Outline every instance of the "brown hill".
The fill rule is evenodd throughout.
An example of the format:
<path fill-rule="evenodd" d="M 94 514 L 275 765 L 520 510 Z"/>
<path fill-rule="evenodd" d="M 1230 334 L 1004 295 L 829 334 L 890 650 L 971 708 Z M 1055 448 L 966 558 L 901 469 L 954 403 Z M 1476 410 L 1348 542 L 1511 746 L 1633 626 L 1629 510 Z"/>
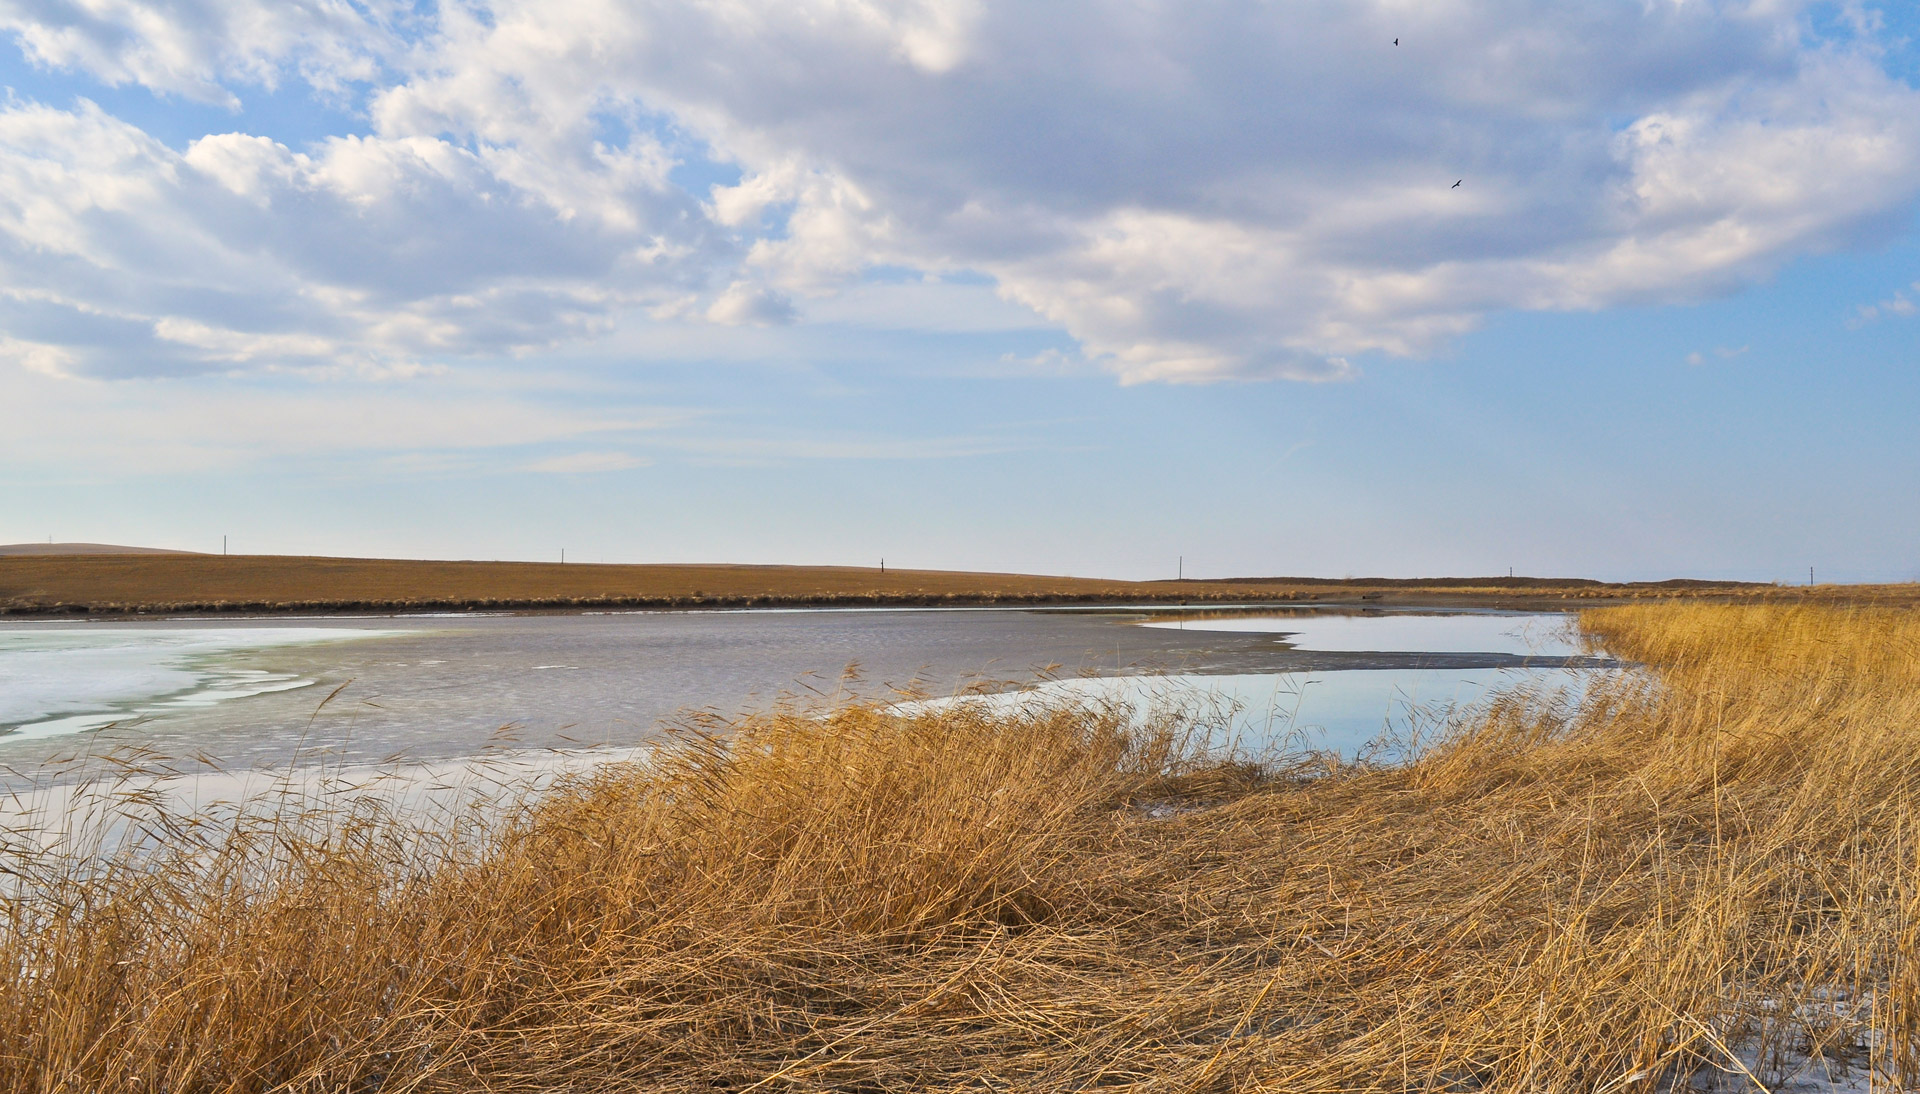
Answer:
<path fill-rule="evenodd" d="M 0 545 L 0 557 L 23 556 L 123 555 L 184 555 L 193 553 L 165 549 L 79 542 L 45 543 L 33 542 Z"/>
<path fill-rule="evenodd" d="M 1422 581 L 1292 579 L 1137 581 L 1017 574 L 837 567 L 656 564 L 626 565 L 367 559 L 290 556 L 227 556 L 174 552 L 0 554 L 0 615 L 237 612 L 304 612 L 715 606 L 981 604 L 1274 601 L 1392 605 L 1539 607 L 1643 597 L 1800 595 L 1773 588 L 1732 583 L 1670 584 L 1606 584 L 1575 579 L 1433 579 Z"/>

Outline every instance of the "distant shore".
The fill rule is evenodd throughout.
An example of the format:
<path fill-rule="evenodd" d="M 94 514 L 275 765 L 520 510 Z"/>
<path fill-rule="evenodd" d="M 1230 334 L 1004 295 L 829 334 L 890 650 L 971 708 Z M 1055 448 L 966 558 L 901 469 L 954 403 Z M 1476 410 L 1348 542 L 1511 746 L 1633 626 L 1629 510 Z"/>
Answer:
<path fill-rule="evenodd" d="M 1400 579 L 1251 578 L 1129 581 L 1042 575 L 841 567 L 656 564 L 579 564 L 140 553 L 19 555 L 0 555 L 0 616 L 17 618 L 392 613 L 455 611 L 560 611 L 804 607 L 895 607 L 1262 603 L 1410 607 L 1552 608 L 1674 598 L 1728 600 L 1804 598 L 1920 603 L 1920 586 L 1825 586 L 1800 590 L 1758 583 L 1690 581 L 1624 583 L 1523 577 Z"/>

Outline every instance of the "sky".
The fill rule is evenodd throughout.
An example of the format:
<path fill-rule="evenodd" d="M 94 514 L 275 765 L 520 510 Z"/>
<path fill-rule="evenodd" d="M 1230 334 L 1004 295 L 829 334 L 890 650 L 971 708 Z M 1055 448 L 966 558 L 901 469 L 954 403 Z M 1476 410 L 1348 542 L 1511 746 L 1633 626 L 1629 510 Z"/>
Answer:
<path fill-rule="evenodd" d="M 1529 575 L 1920 581 L 1920 8 L 1871 0 L 1644 0 L 1574 4 L 1505 0 L 571 0 L 0 0 L 0 541 L 96 541 L 235 552 L 625 562 L 823 563 L 1147 577 Z"/>

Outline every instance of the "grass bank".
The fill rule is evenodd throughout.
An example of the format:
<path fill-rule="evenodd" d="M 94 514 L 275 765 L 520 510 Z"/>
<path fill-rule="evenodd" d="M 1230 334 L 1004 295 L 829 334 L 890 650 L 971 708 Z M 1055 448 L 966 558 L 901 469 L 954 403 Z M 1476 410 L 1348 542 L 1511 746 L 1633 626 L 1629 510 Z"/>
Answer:
<path fill-rule="evenodd" d="M 1768 1083 L 1813 1058 L 1911 1088 L 1920 1078 L 1920 616 L 1891 608 L 1642 605 L 1588 612 L 1582 624 L 1648 672 L 1605 689 L 1576 717 L 1505 701 L 1407 768 L 1261 767 L 1192 755 L 1175 724 L 1135 729 L 1108 711 L 1064 711 L 997 721 L 960 709 L 904 720 L 869 710 L 745 722 L 721 738 L 696 735 L 498 817 L 430 833 L 343 804 L 235 829 L 160 821 L 166 853 L 106 864 L 22 851 L 14 856 L 0 945 L 0 1089 L 149 1091 L 1153 1089 L 1616 1091 Z"/>
<path fill-rule="evenodd" d="M 1505 606 L 1562 605 L 1569 600 L 1772 595 L 1775 587 L 1742 583 L 1684 582 L 1609 584 L 1583 579 L 1498 578 L 1417 580 L 1250 579 L 1167 581 L 1127 581 L 1060 576 L 852 567 L 704 565 L 619 565 L 182 554 L 0 555 L 0 616 L 34 616 L 514 609 L 671 608 L 797 605 L 924 605 L 1256 601 Z M 1920 587 L 1907 587 L 1906 599 L 1920 598 Z"/>

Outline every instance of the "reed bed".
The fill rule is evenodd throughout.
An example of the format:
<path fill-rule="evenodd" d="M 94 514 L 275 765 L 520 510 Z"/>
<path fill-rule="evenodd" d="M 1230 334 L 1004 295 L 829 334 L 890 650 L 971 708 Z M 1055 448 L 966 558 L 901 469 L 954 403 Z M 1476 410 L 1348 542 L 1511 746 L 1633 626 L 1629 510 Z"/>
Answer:
<path fill-rule="evenodd" d="M 1141 726 L 1117 710 L 1071 708 L 996 718 L 964 705 L 905 717 L 870 708 L 749 719 L 716 732 L 685 731 L 637 760 L 435 827 L 376 806 L 323 796 L 219 824 L 143 814 L 146 836 L 114 854 L 22 841 L 11 851 L 0 943 L 0 1088 L 11 1091 L 924 1090 L 1628 1091 L 1791 1088 L 1809 1077 L 1849 1076 L 1859 1089 L 1913 1089 L 1920 1080 L 1920 815 L 1920 617 L 1905 609 L 1641 605 L 1585 613 L 1585 630 L 1644 668 L 1596 686 L 1574 712 L 1516 693 L 1459 722 L 1416 762 L 1378 767 L 1311 757 L 1249 759 L 1208 753 L 1174 720 Z"/>

